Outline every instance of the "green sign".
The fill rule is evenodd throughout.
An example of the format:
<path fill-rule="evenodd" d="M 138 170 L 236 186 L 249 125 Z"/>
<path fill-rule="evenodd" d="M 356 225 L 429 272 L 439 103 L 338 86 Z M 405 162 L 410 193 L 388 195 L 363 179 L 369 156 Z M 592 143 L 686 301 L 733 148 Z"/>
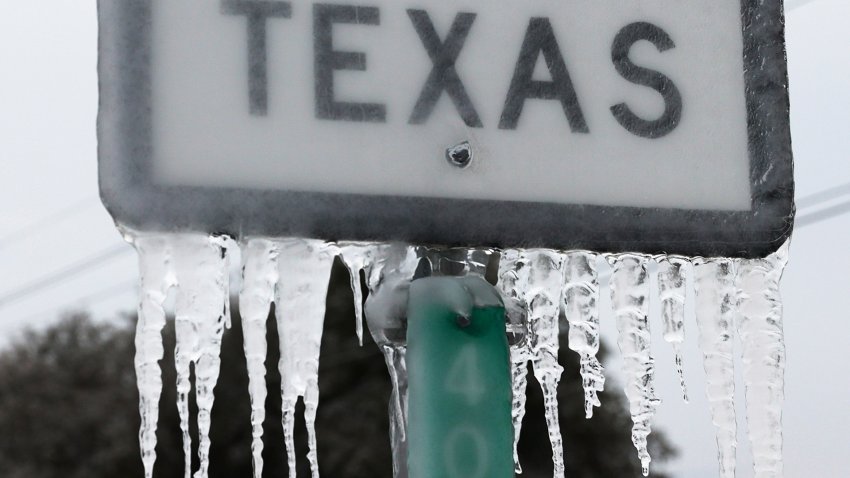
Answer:
<path fill-rule="evenodd" d="M 505 309 L 497 291 L 480 277 L 451 278 L 440 277 L 416 280 L 411 285 L 408 312 L 408 344 L 407 363 L 409 378 L 408 441 L 409 447 L 408 462 L 410 478 L 510 478 L 514 476 L 509 353 L 505 322 Z"/>

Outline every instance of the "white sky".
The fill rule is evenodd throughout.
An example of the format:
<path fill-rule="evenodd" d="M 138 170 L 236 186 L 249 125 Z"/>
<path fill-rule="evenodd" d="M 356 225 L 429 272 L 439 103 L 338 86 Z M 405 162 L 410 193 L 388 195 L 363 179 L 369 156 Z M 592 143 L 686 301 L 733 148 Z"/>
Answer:
<path fill-rule="evenodd" d="M 97 199 L 95 120 L 97 103 L 95 2 L 52 0 L 48 9 L 43 2 L 17 2 L 0 16 L 0 243 L 0 297 L 121 244 L 121 239 Z M 845 252 L 850 234 L 850 213 L 800 230 L 795 234 L 790 263 L 782 287 L 785 300 L 788 357 L 785 432 L 786 477 L 795 478 L 847 476 L 850 465 L 847 434 L 850 429 L 850 369 L 846 355 L 850 349 L 850 323 L 846 301 L 850 257 Z M 850 182 L 850 53 L 850 31 L 846 27 L 850 3 L 843 0 L 790 0 L 787 20 L 794 144 L 798 198 Z M 713 433 L 702 383 L 704 378 L 691 317 L 687 325 L 691 327 L 685 359 L 692 404 L 681 404 L 670 352 L 654 323 L 658 389 L 665 401 L 655 422 L 681 450 L 681 457 L 668 468 L 678 477 L 699 478 L 717 476 Z M 7 341 L 26 325 L 42 325 L 55 319 L 60 310 L 88 306 L 100 317 L 112 317 L 134 305 L 135 259 L 128 245 L 125 253 L 67 281 L 12 303 L 0 304 L 0 343 Z M 743 415 L 739 415 L 739 478 L 752 476 Z M 613 347 L 615 337 L 613 320 L 603 314 L 604 339 Z M 612 375 L 620 360 L 615 355 L 609 363 Z M 738 414 L 744 413 L 741 394 Z"/>

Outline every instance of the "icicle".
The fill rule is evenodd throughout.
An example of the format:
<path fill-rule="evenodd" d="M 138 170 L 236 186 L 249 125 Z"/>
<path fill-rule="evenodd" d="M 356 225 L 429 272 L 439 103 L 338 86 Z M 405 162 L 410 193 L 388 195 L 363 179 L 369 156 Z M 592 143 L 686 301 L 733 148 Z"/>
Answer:
<path fill-rule="evenodd" d="M 219 375 L 221 342 L 228 311 L 228 266 L 226 252 L 218 239 L 200 234 L 178 234 L 170 237 L 173 250 L 173 263 L 178 285 L 175 306 L 175 318 L 176 336 L 175 361 L 177 373 L 178 407 L 183 435 L 185 456 L 184 475 L 188 478 L 191 473 L 191 439 L 189 435 L 189 419 L 188 396 L 191 388 L 190 377 L 190 365 L 194 362 L 196 397 L 198 412 L 199 445 L 198 450 L 200 466 L 194 478 L 206 478 L 208 474 L 210 441 L 209 436 L 211 414 L 214 398 L 214 389 Z"/>
<path fill-rule="evenodd" d="M 305 407 L 305 418 L 308 434 L 308 457 L 313 478 L 319 478 L 316 444 L 315 420 L 319 397 L 318 382 L 319 358 L 325 311 L 325 306 L 330 273 L 337 248 L 323 241 L 300 239 L 277 241 L 278 257 L 278 284 L 276 298 L 276 316 L 279 336 L 280 352 L 279 368 L 281 377 L 282 420 L 289 467 L 289 475 L 294 478 L 296 474 L 296 463 L 294 441 L 295 408 L 298 398 L 302 397 Z"/>
<path fill-rule="evenodd" d="M 563 278 L 563 255 L 553 251 L 539 250 L 532 250 L 525 253 L 527 274 L 526 303 L 528 307 L 529 338 L 532 345 L 533 358 L 532 363 L 535 377 L 540 384 L 543 392 L 546 422 L 553 455 L 554 470 L 552 475 L 556 478 L 564 477 L 563 446 L 559 421 L 557 388 L 564 368 L 558 363 L 559 341 L 559 333 L 558 326 Z"/>
<path fill-rule="evenodd" d="M 265 403 L 267 395 L 265 362 L 267 354 L 267 332 L 266 323 L 274 297 L 279 272 L 277 263 L 278 251 L 274 242 L 264 239 L 252 239 L 244 246 L 243 261 L 243 283 L 239 298 L 244 340 L 244 350 L 246 358 L 249 381 L 249 392 L 251 407 L 253 478 L 261 478 L 263 469 L 263 423 L 265 419 Z"/>
<path fill-rule="evenodd" d="M 528 337 L 526 342 L 528 349 L 524 351 L 517 350 L 512 356 L 516 358 L 513 367 L 520 367 L 524 352 L 530 354 L 535 377 L 540 384 L 543 391 L 545 412 L 548 432 L 552 448 L 554 468 L 553 477 L 564 477 L 563 446 L 559 423 L 557 389 L 563 369 L 558 362 L 558 323 L 563 283 L 563 271 L 564 255 L 554 251 L 543 249 L 532 249 L 524 251 L 508 251 L 504 253 L 505 265 L 500 267 L 500 278 L 504 283 L 500 286 L 508 298 L 515 298 L 526 305 L 528 317 Z M 524 379 L 520 371 L 515 370 L 514 378 L 520 382 Z"/>
<path fill-rule="evenodd" d="M 445 276 L 463 276 L 471 274 L 485 276 L 490 260 L 494 253 L 494 250 L 487 248 L 428 248 L 420 251 L 421 255 L 426 258 L 430 262 L 432 275 Z"/>
<path fill-rule="evenodd" d="M 393 454 L 393 476 L 397 478 L 406 477 L 407 473 L 406 465 L 407 461 L 407 438 L 406 434 L 407 422 L 407 391 L 408 387 L 406 363 L 406 346 L 381 345 L 380 348 L 384 356 L 390 377 L 392 386 L 390 401 L 390 437 Z"/>
<path fill-rule="evenodd" d="M 657 276 L 659 297 L 664 328 L 664 339 L 672 346 L 675 358 L 675 366 L 679 379 L 684 401 L 689 402 L 688 394 L 684 376 L 683 358 L 681 348 L 685 338 L 685 311 L 686 283 L 685 268 L 688 263 L 687 258 L 676 256 L 658 256 L 656 260 L 658 267 Z"/>
<path fill-rule="evenodd" d="M 597 304 L 599 296 L 599 287 L 596 266 L 597 255 L 589 252 L 574 252 L 567 254 L 565 264 L 565 284 L 562 298 L 565 314 L 569 323 L 569 347 L 580 355 L 580 370 L 585 396 L 585 406 L 586 418 L 592 418 L 594 407 L 602 406 L 597 393 L 603 391 L 605 379 L 603 367 L 596 357 L 600 345 L 599 332 L 599 316 Z"/>
<path fill-rule="evenodd" d="M 162 330 L 166 322 L 166 315 L 164 305 L 169 289 L 175 285 L 175 279 L 171 270 L 170 251 L 166 240 L 160 237 L 143 236 L 129 239 L 133 242 L 139 255 L 140 287 L 140 300 L 138 308 L 138 319 L 135 340 L 135 367 L 140 400 L 139 408 L 141 419 L 141 425 L 139 434 L 141 455 L 146 478 L 152 478 L 156 454 L 155 450 L 157 441 L 156 432 L 159 413 L 159 404 L 162 388 L 162 375 L 158 361 L 163 358 L 164 350 L 162 339 Z"/>
<path fill-rule="evenodd" d="M 376 246 L 371 267 L 367 267 L 366 274 L 370 294 L 367 303 L 367 323 L 372 337 L 383 353 L 393 387 L 389 405 L 391 446 L 393 454 L 393 477 L 398 478 L 407 477 L 407 382 L 406 355 L 406 295 L 403 291 L 408 288 L 420 260 L 419 250 L 415 247 L 399 244 Z"/>
<path fill-rule="evenodd" d="M 486 276 L 487 268 L 494 251 L 491 249 L 469 249 L 467 252 L 466 267 L 466 273 L 470 274 L 474 274 L 482 276 Z"/>
<path fill-rule="evenodd" d="M 734 478 L 736 464 L 737 428 L 734 398 L 735 387 L 734 376 L 733 341 L 733 327 L 737 306 L 737 290 L 735 286 L 735 262 L 730 259 L 696 259 L 694 265 L 696 318 L 699 331 L 699 345 L 704 357 L 704 368 L 706 375 L 706 393 L 710 406 L 712 419 L 716 432 L 720 478 Z"/>
<path fill-rule="evenodd" d="M 341 257 L 348 270 L 350 277 L 350 284 L 353 294 L 355 317 L 355 328 L 360 347 L 362 347 L 363 343 L 363 295 L 360 278 L 360 272 L 366 265 L 366 256 L 362 253 L 371 249 L 366 246 L 360 246 L 350 245 L 346 247 L 341 247 Z"/>
<path fill-rule="evenodd" d="M 510 355 L 512 366 L 512 418 L 514 434 L 514 443 L 513 454 L 516 474 L 522 474 L 522 469 L 518 454 L 518 443 L 521 432 L 522 423 L 525 413 L 527 381 L 527 371 L 528 363 L 531 359 L 531 351 L 527 336 L 525 339 L 512 345 L 510 349 Z M 510 301 L 510 305 L 506 303 L 508 307 L 512 306 L 524 310 L 526 305 L 521 297 L 518 285 L 517 264 L 519 257 L 519 252 L 515 250 L 506 250 L 502 252 L 499 264 L 498 286 L 506 302 Z"/>
<path fill-rule="evenodd" d="M 783 334 L 782 309 L 779 282 L 787 261 L 789 243 L 785 243 L 777 252 L 764 259 L 740 260 L 737 278 L 739 320 L 737 328 L 742 345 L 743 373 L 746 390 L 746 402 L 748 435 L 753 453 L 755 478 L 781 478 L 783 474 L 782 449 L 782 408 L 784 400 L 784 382 L 785 350 Z"/>
<path fill-rule="evenodd" d="M 341 258 L 349 271 L 350 277 L 350 283 L 352 290 L 354 300 L 355 320 L 356 333 L 361 347 L 363 344 L 363 294 L 361 286 L 360 275 L 361 270 L 365 271 L 368 280 L 369 274 L 374 263 L 376 257 L 385 246 L 368 243 L 346 243 L 340 244 Z"/>
<path fill-rule="evenodd" d="M 620 254 L 609 257 L 613 270 L 610 282 L 611 301 L 614 311 L 619 332 L 619 346 L 623 357 L 626 395 L 630 403 L 630 410 L 633 422 L 632 440 L 638 452 L 644 476 L 648 476 L 650 457 L 647 446 L 647 438 L 650 432 L 650 421 L 660 402 L 653 387 L 654 369 L 654 361 L 651 355 L 648 317 L 649 301 L 648 303 L 649 286 L 647 270 L 647 257 L 638 255 Z"/>

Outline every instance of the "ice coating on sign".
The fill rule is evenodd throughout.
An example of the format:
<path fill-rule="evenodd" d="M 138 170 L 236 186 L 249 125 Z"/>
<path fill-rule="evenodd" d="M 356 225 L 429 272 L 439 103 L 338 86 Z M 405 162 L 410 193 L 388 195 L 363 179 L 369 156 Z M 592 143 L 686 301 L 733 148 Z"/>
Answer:
<path fill-rule="evenodd" d="M 319 474 L 317 457 L 315 421 L 319 397 L 318 379 L 319 359 L 325 312 L 325 304 L 331 268 L 337 252 L 337 247 L 320 240 L 288 239 L 277 242 L 278 256 L 278 286 L 276 292 L 276 316 L 279 336 L 280 352 L 279 370 L 281 377 L 282 419 L 290 476 L 296 477 L 296 461 L 294 440 L 295 407 L 299 397 L 303 398 L 308 436 L 308 457 L 313 478 L 318 478 Z"/>
<path fill-rule="evenodd" d="M 157 441 L 156 432 L 159 413 L 159 404 L 162 388 L 162 373 L 158 362 L 163 358 L 162 330 L 166 322 L 166 315 L 164 305 L 169 289 L 175 285 L 176 281 L 171 269 L 169 244 L 163 238 L 143 236 L 135 238 L 134 245 L 139 254 L 140 294 L 135 341 L 135 367 L 140 400 L 139 408 L 141 419 L 141 425 L 139 434 L 141 455 L 146 478 L 152 478 L 156 454 L 155 450 Z"/>
<path fill-rule="evenodd" d="M 734 399 L 735 386 L 733 349 L 735 316 L 737 309 L 737 290 L 735 286 L 736 261 L 730 259 L 697 259 L 694 263 L 694 277 L 696 319 L 699 332 L 699 346 L 703 355 L 703 363 L 706 376 L 706 392 L 716 433 L 720 478 L 734 478 L 736 465 L 737 427 Z"/>
<path fill-rule="evenodd" d="M 664 328 L 664 338 L 673 348 L 676 368 L 685 403 L 689 402 L 687 389 L 684 376 L 682 346 L 685 340 L 685 305 L 687 280 L 686 279 L 686 267 L 689 262 L 686 258 L 675 256 L 658 256 L 656 260 L 658 267 L 657 273 L 658 291 Z"/>
<path fill-rule="evenodd" d="M 789 243 L 787 241 L 778 251 L 764 259 L 740 260 L 736 283 L 739 293 L 737 305 L 739 311 L 737 328 L 742 346 L 743 377 L 746 389 L 746 402 L 748 434 L 752 450 L 756 478 L 781 478 L 783 474 L 782 447 L 783 442 L 782 427 L 782 407 L 784 400 L 785 347 L 784 342 L 781 298 L 779 288 L 779 283 L 788 258 Z"/>
<path fill-rule="evenodd" d="M 503 256 L 504 264 L 500 264 L 500 287 L 507 298 L 517 300 L 526 305 L 528 321 L 528 336 L 523 350 L 512 351 L 511 355 L 514 369 L 514 394 L 523 393 L 525 379 L 523 370 L 517 370 L 531 360 L 535 377 L 541 385 L 548 432 L 553 453 L 554 477 L 564 477 L 563 445 L 560 429 L 558 409 L 557 389 L 563 369 L 558 362 L 558 322 L 563 284 L 564 255 L 556 251 L 544 249 L 531 249 L 516 251 L 506 251 Z M 522 413 L 515 408 L 513 412 L 515 423 L 515 435 L 518 439 Z M 514 407 L 522 406 L 524 401 L 514 399 Z"/>
<path fill-rule="evenodd" d="M 596 356 L 600 346 L 599 335 L 599 313 L 597 305 L 599 296 L 598 274 L 596 268 L 597 255 L 589 252 L 580 251 L 567 253 L 564 268 L 563 308 L 569 324 L 569 347 L 580 355 L 580 371 L 585 397 L 585 411 L 587 419 L 593 416 L 593 407 L 600 407 L 601 403 L 597 394 L 603 390 L 605 381 L 604 369 Z"/>
<path fill-rule="evenodd" d="M 263 422 L 265 418 L 265 403 L 267 392 L 265 377 L 266 373 L 265 362 L 267 354 L 266 323 L 275 295 L 275 288 L 278 281 L 278 247 L 273 241 L 265 239 L 252 239 L 243 245 L 243 280 L 239 300 L 244 340 L 244 351 L 246 359 L 249 382 L 249 392 L 251 407 L 252 442 L 251 447 L 254 478 L 261 478 L 263 469 Z"/>
<path fill-rule="evenodd" d="M 647 446 L 647 438 L 650 432 L 650 421 L 660 403 L 653 386 L 654 372 L 654 360 L 651 355 L 650 346 L 650 334 L 648 321 L 649 301 L 649 286 L 646 256 L 630 254 L 611 255 L 608 259 L 613 268 L 610 284 L 611 301 L 614 311 L 619 332 L 619 345 L 623 359 L 625 380 L 625 392 L 630 404 L 630 410 L 633 422 L 632 440 L 637 450 L 642 466 L 644 476 L 648 476 L 650 457 Z"/>
<path fill-rule="evenodd" d="M 390 435 L 393 459 L 393 477 L 400 478 L 407 476 L 407 383 L 406 350 L 406 326 L 407 290 L 417 268 L 420 258 L 420 251 L 416 247 L 399 244 L 370 246 L 372 260 L 366 263 L 366 273 L 369 296 L 366 305 L 366 317 L 370 333 L 384 355 L 393 388 L 390 399 L 389 409 L 390 417 Z"/>

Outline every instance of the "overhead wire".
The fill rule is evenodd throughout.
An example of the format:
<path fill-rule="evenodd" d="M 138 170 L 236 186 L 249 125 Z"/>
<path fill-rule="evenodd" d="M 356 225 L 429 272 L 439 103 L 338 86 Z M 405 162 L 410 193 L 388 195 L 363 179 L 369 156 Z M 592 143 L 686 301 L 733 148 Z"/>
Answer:
<path fill-rule="evenodd" d="M 125 244 L 120 244 L 108 248 L 93 256 L 78 262 L 17 289 L 6 293 L 0 296 L 0 309 L 5 307 L 9 304 L 46 289 L 87 271 L 132 250 Z M 795 229 L 799 229 L 846 214 L 850 212 L 850 200 L 827 208 L 798 216 L 795 222 Z M 833 200 L 837 198 L 850 193 L 850 182 L 806 196 L 798 200 L 797 204 L 802 208 L 810 208 Z"/>
<path fill-rule="evenodd" d="M 116 294 L 134 289 L 138 282 L 135 278 L 96 291 L 92 293 L 65 303 L 59 306 L 52 307 L 39 313 L 29 315 L 20 321 L 23 323 L 27 323 L 34 319 L 54 314 L 59 311 L 67 311 L 82 305 L 90 305 L 97 304 L 115 297 Z"/>
<path fill-rule="evenodd" d="M 850 182 L 838 186 L 832 187 L 822 191 L 805 196 L 794 201 L 799 209 L 807 208 L 813 206 L 842 197 L 846 195 L 850 195 Z"/>
<path fill-rule="evenodd" d="M 5 248 L 11 245 L 22 241 L 34 235 L 49 226 L 55 225 L 59 221 L 72 216 L 94 205 L 99 204 L 97 197 L 87 196 L 59 210 L 47 215 L 16 230 L 7 233 L 0 237 L 0 249 Z"/>
<path fill-rule="evenodd" d="M 67 280 L 128 252 L 132 249 L 125 244 L 121 243 L 106 249 L 90 257 L 72 264 L 67 267 L 31 282 L 19 288 L 6 293 L 0 296 L 0 308 L 7 306 L 11 303 L 19 300 L 38 292 Z"/>
<path fill-rule="evenodd" d="M 798 8 L 813 2 L 817 0 L 786 0 L 785 6 L 785 10 L 788 11 Z"/>

